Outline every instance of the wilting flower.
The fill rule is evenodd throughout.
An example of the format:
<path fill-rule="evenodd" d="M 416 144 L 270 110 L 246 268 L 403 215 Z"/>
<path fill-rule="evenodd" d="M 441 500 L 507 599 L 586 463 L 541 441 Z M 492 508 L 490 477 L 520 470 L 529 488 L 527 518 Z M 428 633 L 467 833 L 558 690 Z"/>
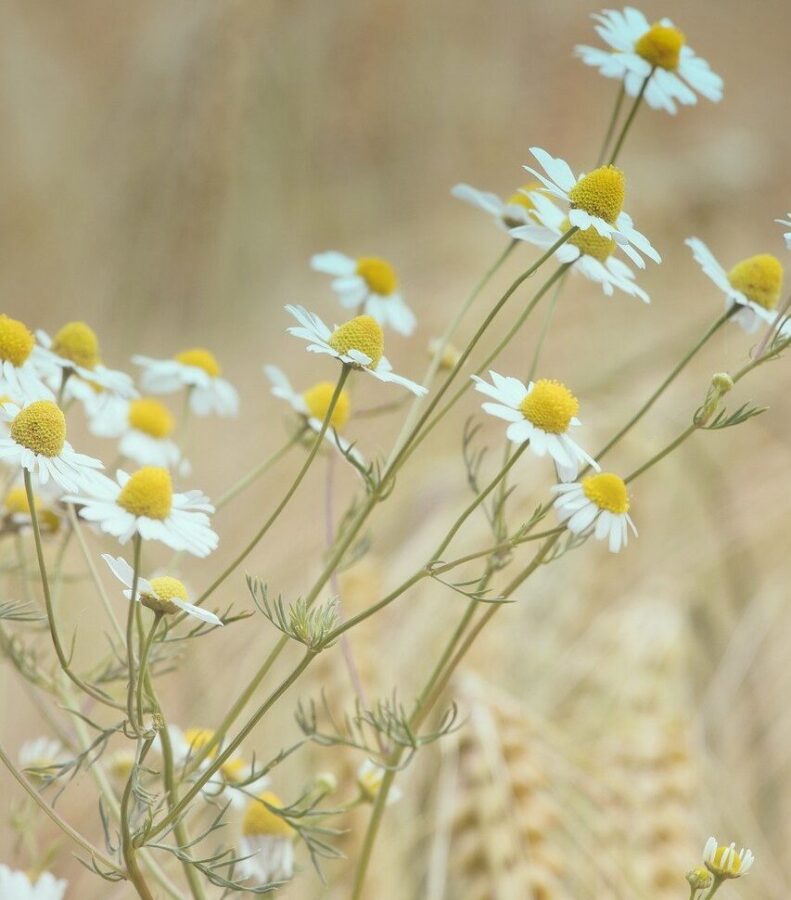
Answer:
<path fill-rule="evenodd" d="M 367 373 L 381 381 L 399 384 L 419 396 L 427 393 L 427 389 L 393 372 L 390 363 L 384 355 L 384 337 L 380 324 L 369 315 L 357 316 L 331 331 L 320 318 L 302 307 L 289 305 L 285 308 L 301 324 L 288 328 L 289 333 L 309 342 L 307 350 L 330 355 L 344 363 Z"/>
<path fill-rule="evenodd" d="M 631 218 L 623 209 L 625 197 L 625 180 L 622 171 L 613 165 L 603 166 L 576 178 L 569 166 L 563 159 L 553 157 L 542 148 L 534 147 L 530 151 L 543 168 L 545 175 L 528 166 L 523 167 L 540 180 L 547 192 L 569 204 L 568 218 L 570 226 L 575 226 L 584 232 L 593 227 L 602 237 L 611 238 L 621 245 L 631 245 L 657 263 L 662 259 L 645 236 L 635 229 Z"/>
<path fill-rule="evenodd" d="M 566 386 L 556 381 L 542 379 L 526 385 L 517 378 L 503 376 L 490 370 L 491 384 L 477 376 L 472 376 L 476 390 L 494 399 L 495 403 L 486 402 L 481 406 L 487 413 L 509 422 L 506 435 L 511 442 L 521 445 L 528 440 L 532 452 L 540 458 L 548 454 L 554 460 L 560 479 L 566 481 L 575 478 L 581 465 L 590 465 L 598 469 L 596 462 L 568 435 L 569 429 L 581 425 L 576 416 L 580 403 Z"/>
<path fill-rule="evenodd" d="M 597 540 L 608 540 L 610 551 L 616 553 L 628 544 L 628 527 L 637 535 L 637 531 L 629 514 L 630 501 L 626 483 L 618 476 L 611 473 L 600 473 L 583 478 L 580 482 L 554 485 L 553 491 L 559 495 L 553 504 L 559 518 L 573 534 L 593 534 Z"/>
<path fill-rule="evenodd" d="M 296 832 L 286 819 L 274 811 L 283 808 L 282 800 L 273 792 L 264 792 L 247 803 L 242 825 L 242 833 L 239 844 L 240 859 L 238 866 L 242 878 L 254 879 L 257 886 L 290 879 L 294 870 L 294 841 Z"/>
<path fill-rule="evenodd" d="M 137 582 L 137 591 L 134 600 L 159 614 L 171 614 L 182 612 L 208 623 L 222 626 L 223 622 L 213 613 L 189 602 L 187 589 L 180 580 L 170 576 L 160 576 L 146 579 L 139 576 Z M 134 569 L 121 557 L 113 557 L 108 554 L 101 554 L 113 574 L 126 588 L 123 593 L 128 600 L 132 600 L 132 588 L 134 580 Z"/>
<path fill-rule="evenodd" d="M 325 418 L 335 391 L 335 385 L 331 382 L 319 382 L 301 393 L 296 392 L 292 387 L 286 375 L 277 366 L 265 365 L 263 370 L 272 385 L 272 394 L 288 403 L 314 432 L 320 433 Z M 351 456 L 359 465 L 365 465 L 364 460 L 354 447 L 338 433 L 350 418 L 351 402 L 348 392 L 344 389 L 339 394 L 328 425 L 324 435 L 325 439 L 344 455 Z"/>
<path fill-rule="evenodd" d="M 362 257 L 354 260 L 335 250 L 314 255 L 311 259 L 311 265 L 314 270 L 335 276 L 332 282 L 332 287 L 344 308 L 357 310 L 373 317 L 383 326 L 388 326 L 406 336 L 412 334 L 416 325 L 415 316 L 404 301 L 398 289 L 398 280 L 394 268 L 387 260 L 377 257 Z"/>
<path fill-rule="evenodd" d="M 176 354 L 173 359 L 158 360 L 142 355 L 133 356 L 131 361 L 142 368 L 140 379 L 142 390 L 152 394 L 170 394 L 187 387 L 190 409 L 199 416 L 214 414 L 222 416 L 233 416 L 237 414 L 239 405 L 237 390 L 229 382 L 221 377 L 221 367 L 213 354 L 205 348 L 190 348 Z"/>
<path fill-rule="evenodd" d="M 101 530 L 118 538 L 123 545 L 136 533 L 146 540 L 157 540 L 178 551 L 186 551 L 201 558 L 217 548 L 218 537 L 211 528 L 208 514 L 215 510 L 204 493 L 195 490 L 184 493 L 173 493 L 171 475 L 166 469 L 158 467 L 143 467 L 130 475 L 119 469 L 116 474 L 117 482 L 104 476 L 96 480 L 81 493 L 65 497 L 65 501 L 80 504 L 80 517 L 98 525 Z"/>
<path fill-rule="evenodd" d="M 26 469 L 43 485 L 53 481 L 66 491 L 75 491 L 97 485 L 103 477 L 96 470 L 104 467 L 99 460 L 76 452 L 66 438 L 66 424 L 63 412 L 53 400 L 36 400 L 21 408 L 13 403 L 5 403 L 0 406 L 0 415 L 9 425 L 9 437 L 0 436 L 0 460 L 8 465 Z"/>
<path fill-rule="evenodd" d="M 733 317 L 747 333 L 754 333 L 762 324 L 774 322 L 776 308 L 781 294 L 783 281 L 783 266 L 777 258 L 769 254 L 759 254 L 736 263 L 730 271 L 726 271 L 703 242 L 696 238 L 688 238 L 685 243 L 692 249 L 694 257 L 704 272 L 726 296 L 726 310 L 736 305 L 740 307 Z"/>
<path fill-rule="evenodd" d="M 24 872 L 13 870 L 0 863 L 0 897 L 10 900 L 62 900 L 68 885 L 67 881 L 58 879 L 49 872 L 44 872 L 34 877 Z"/>
<path fill-rule="evenodd" d="M 649 106 L 675 114 L 677 104 L 692 105 L 697 102 L 696 92 L 712 101 L 719 101 L 723 94 L 723 82 L 704 59 L 698 57 L 686 43 L 685 35 L 666 18 L 650 25 L 644 15 L 636 9 L 628 7 L 622 11 L 606 10 L 592 17 L 599 23 L 595 30 L 609 46 L 608 50 L 580 45 L 576 49 L 577 55 L 588 65 L 597 68 L 602 75 L 622 81 L 627 94 L 635 98 L 648 78 L 643 97 Z"/>
<path fill-rule="evenodd" d="M 715 837 L 711 836 L 707 841 L 703 853 L 703 857 L 706 868 L 718 879 L 735 879 L 748 873 L 754 862 L 754 857 L 750 849 L 741 849 L 737 854 L 734 842 L 727 846 L 719 845 Z"/>
<path fill-rule="evenodd" d="M 600 285 L 605 294 L 612 295 L 615 287 L 648 303 L 650 299 L 646 292 L 634 283 L 634 274 L 628 266 L 613 255 L 618 246 L 625 253 L 642 269 L 645 264 L 638 251 L 629 244 L 619 244 L 611 237 L 603 237 L 593 226 L 575 233 L 555 251 L 554 255 L 561 263 L 571 263 L 574 270 Z M 554 245 L 570 226 L 568 217 L 545 196 L 535 192 L 533 196 L 535 207 L 533 223 L 514 228 L 509 232 L 513 237 L 546 249 Z"/>
<path fill-rule="evenodd" d="M 530 193 L 541 187 L 540 182 L 532 181 L 524 185 L 506 199 L 502 199 L 494 193 L 479 190 L 467 184 L 461 183 L 454 186 L 451 191 L 452 196 L 470 204 L 492 216 L 499 229 L 506 230 L 527 224 L 531 221 L 534 203 Z"/>

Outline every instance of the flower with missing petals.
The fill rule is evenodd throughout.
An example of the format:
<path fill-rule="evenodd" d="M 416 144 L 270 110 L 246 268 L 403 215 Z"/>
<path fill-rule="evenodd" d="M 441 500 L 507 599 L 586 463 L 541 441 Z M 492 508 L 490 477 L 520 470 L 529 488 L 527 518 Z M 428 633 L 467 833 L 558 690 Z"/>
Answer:
<path fill-rule="evenodd" d="M 723 96 L 723 83 L 721 77 L 712 71 L 707 61 L 699 57 L 686 43 L 685 35 L 666 18 L 651 24 L 639 10 L 628 7 L 622 11 L 608 10 L 592 16 L 598 23 L 596 31 L 609 47 L 605 49 L 579 45 L 574 52 L 588 65 L 598 69 L 602 75 L 622 81 L 627 94 L 635 98 L 649 77 L 643 96 L 649 107 L 663 109 L 672 114 L 676 113 L 676 104 L 693 105 L 697 103 L 697 94 L 717 103 Z"/>
<path fill-rule="evenodd" d="M 619 476 L 611 473 L 599 473 L 582 478 L 581 482 L 554 485 L 553 491 L 559 495 L 553 504 L 561 522 L 565 523 L 569 531 L 576 535 L 593 534 L 598 541 L 607 539 L 610 551 L 616 553 L 628 544 L 628 528 L 637 536 L 637 531 L 629 514 L 630 500 L 626 484 Z"/>
<path fill-rule="evenodd" d="M 194 347 L 179 352 L 171 359 L 160 360 L 141 355 L 132 356 L 132 362 L 141 367 L 140 383 L 143 390 L 151 394 L 165 394 L 174 393 L 186 388 L 188 392 L 190 410 L 200 416 L 215 414 L 222 416 L 234 416 L 238 413 L 239 401 L 236 389 L 225 379 L 221 377 L 221 368 L 215 356 L 206 348 Z"/>
<path fill-rule="evenodd" d="M 623 209 L 625 197 L 625 179 L 621 170 L 612 165 L 602 166 L 588 173 L 575 177 L 568 164 L 562 159 L 553 157 L 542 148 L 534 147 L 530 151 L 544 170 L 544 174 L 528 166 L 523 167 L 542 182 L 545 191 L 568 204 L 569 208 L 567 214 L 569 225 L 578 228 L 584 233 L 592 227 L 602 238 L 610 238 L 623 246 L 632 245 L 640 252 L 658 263 L 662 259 L 645 236 L 635 229 L 631 218 Z"/>
<path fill-rule="evenodd" d="M 530 193 L 541 187 L 540 182 L 533 181 L 525 184 L 506 199 L 501 198 L 493 193 L 479 190 L 467 184 L 461 183 L 454 186 L 451 191 L 451 195 L 477 208 L 490 215 L 501 230 L 508 230 L 529 223 L 533 219 L 534 201 Z"/>
<path fill-rule="evenodd" d="M 739 307 L 732 318 L 748 333 L 753 333 L 763 325 L 774 321 L 783 283 L 783 266 L 777 258 L 769 254 L 760 254 L 737 262 L 730 270 L 726 271 L 703 242 L 696 238 L 688 238 L 685 243 L 692 249 L 694 257 L 704 272 L 726 296 L 726 309 L 731 309 L 735 306 Z"/>
<path fill-rule="evenodd" d="M 548 454 L 554 460 L 559 478 L 564 482 L 576 477 L 581 466 L 588 465 L 598 468 L 597 462 L 569 437 L 570 428 L 581 425 L 576 416 L 580 403 L 566 386 L 556 381 L 541 379 L 526 385 L 516 378 L 503 376 L 490 370 L 491 384 L 477 376 L 472 376 L 476 390 L 497 401 L 481 404 L 487 413 L 509 422 L 506 435 L 511 442 L 521 445 L 528 440 L 532 453 L 541 458 Z"/>
<path fill-rule="evenodd" d="M 300 306 L 289 305 L 285 308 L 300 323 L 287 329 L 289 333 L 308 342 L 308 351 L 331 355 L 345 364 L 368 374 L 381 381 L 399 384 L 418 396 L 427 393 L 427 389 L 393 372 L 390 363 L 384 355 L 384 337 L 380 324 L 370 315 L 360 315 L 330 330 L 319 317 Z"/>
<path fill-rule="evenodd" d="M 719 845 L 715 837 L 711 835 L 705 844 L 703 855 L 703 859 L 707 869 L 717 878 L 721 880 L 738 878 L 748 873 L 754 862 L 754 857 L 751 850 L 742 848 L 737 854 L 734 842 L 727 846 Z"/>

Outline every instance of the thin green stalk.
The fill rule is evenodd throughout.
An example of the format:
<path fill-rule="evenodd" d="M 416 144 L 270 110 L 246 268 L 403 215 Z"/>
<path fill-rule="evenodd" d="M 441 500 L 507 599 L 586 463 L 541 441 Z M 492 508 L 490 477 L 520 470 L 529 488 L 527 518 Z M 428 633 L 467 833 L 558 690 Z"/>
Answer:
<path fill-rule="evenodd" d="M 711 899 L 719 889 L 723 883 L 724 879 L 723 879 L 718 876 L 714 876 L 714 879 L 711 886 L 709 890 L 701 900 L 711 900 Z"/>
<path fill-rule="evenodd" d="M 126 635 L 128 674 L 127 697 L 127 714 L 130 726 L 136 733 L 140 734 L 140 725 L 135 718 L 135 707 L 136 665 L 134 645 L 135 629 L 135 617 L 138 601 L 137 596 L 140 568 L 142 541 L 140 534 L 136 533 L 133 539 L 134 556 L 133 565 L 133 576 L 129 606 L 127 614 Z"/>
<path fill-rule="evenodd" d="M 303 426 L 283 445 L 255 466 L 217 499 L 214 510 L 218 511 L 261 476 L 273 465 L 281 459 L 303 436 L 307 430 L 307 426 Z"/>
<path fill-rule="evenodd" d="M 602 166 L 605 158 L 606 152 L 612 138 L 626 94 L 625 89 L 625 83 L 621 81 L 615 104 L 601 148 L 596 165 L 598 167 Z"/>
<path fill-rule="evenodd" d="M 144 742 L 138 738 L 136 761 L 132 771 L 125 787 L 121 802 L 120 818 L 121 840 L 121 849 L 127 870 L 128 878 L 135 888 L 141 900 L 154 900 L 137 860 L 137 852 L 131 831 L 129 815 L 129 805 L 131 800 L 133 785 L 140 767 L 151 744 L 151 739 Z"/>
<path fill-rule="evenodd" d="M 633 122 L 650 80 L 654 73 L 655 69 L 653 67 L 644 80 L 631 108 L 614 148 L 609 163 L 610 165 L 614 165 L 620 153 L 623 143 L 630 128 Z"/>
<path fill-rule="evenodd" d="M 144 704 L 143 700 L 144 694 L 144 689 L 147 676 L 148 660 L 156 631 L 163 617 L 163 613 L 155 610 L 153 622 L 145 637 L 141 651 L 138 673 L 136 705 L 137 715 L 137 720 L 141 727 L 143 726 L 143 720 Z"/>
<path fill-rule="evenodd" d="M 56 398 L 56 402 L 59 407 L 63 407 L 62 406 L 66 384 L 73 371 L 71 368 L 61 368 L 61 378 Z"/>
<path fill-rule="evenodd" d="M 308 471 L 322 443 L 338 400 L 351 370 L 349 365 L 344 364 L 319 432 L 305 461 L 292 484 L 274 511 L 259 530 L 241 552 L 201 595 L 195 603 L 200 606 L 235 570 L 252 551 L 276 521 L 295 493 Z"/>
<path fill-rule="evenodd" d="M 24 483 L 29 506 L 33 530 L 38 564 L 50 632 L 58 660 L 62 669 L 67 676 L 71 680 L 87 694 L 103 704 L 119 709 L 124 708 L 102 691 L 87 683 L 73 672 L 69 660 L 64 652 L 57 629 L 42 543 L 30 472 L 24 468 Z"/>

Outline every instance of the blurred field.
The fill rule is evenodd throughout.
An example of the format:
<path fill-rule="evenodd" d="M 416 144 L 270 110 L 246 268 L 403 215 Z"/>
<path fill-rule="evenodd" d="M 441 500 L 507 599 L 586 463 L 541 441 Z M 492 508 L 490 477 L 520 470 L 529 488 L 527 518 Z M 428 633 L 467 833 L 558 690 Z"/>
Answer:
<path fill-rule="evenodd" d="M 133 351 L 163 357 L 194 343 L 211 346 L 242 395 L 242 416 L 232 423 L 194 422 L 191 482 L 215 496 L 285 439 L 283 408 L 269 394 L 260 366 L 275 361 L 302 387 L 334 371 L 286 335 L 285 302 L 303 303 L 330 320 L 339 314 L 326 282 L 306 265 L 311 253 L 329 248 L 392 258 L 421 325 L 413 342 L 390 336 L 387 353 L 398 371 L 419 379 L 426 364 L 425 346 L 502 248 L 503 238 L 483 216 L 448 196 L 457 180 L 508 195 L 520 182 L 529 147 L 537 143 L 581 169 L 592 166 L 616 89 L 571 56 L 575 43 L 594 42 L 588 2 L 517 0 L 338 0 L 331 2 L 16 2 L 4 0 L 0 44 L 0 231 L 3 310 L 51 332 L 70 319 L 85 319 L 98 330 L 108 364 L 126 367 Z M 684 899 L 683 871 L 695 864 L 708 833 L 749 845 L 759 860 L 749 878 L 722 889 L 722 898 L 785 900 L 789 896 L 791 828 L 788 567 L 788 360 L 765 367 L 735 398 L 771 406 L 769 413 L 731 432 L 701 434 L 639 484 L 633 500 L 640 538 L 614 559 L 593 543 L 539 574 L 477 643 L 456 686 L 468 724 L 454 739 L 426 751 L 402 778 L 406 797 L 388 812 L 367 895 L 374 900 Z M 782 102 L 790 76 L 787 2 L 667 2 L 641 6 L 649 17 L 671 16 L 725 80 L 726 99 L 669 116 L 642 108 L 621 160 L 628 177 L 628 209 L 666 259 L 639 278 L 654 300 L 649 308 L 621 294 L 611 299 L 570 278 L 544 356 L 544 374 L 578 387 L 588 448 L 603 443 L 711 321 L 721 301 L 682 243 L 697 234 L 725 261 L 784 249 L 775 219 L 791 208 L 788 167 L 791 139 Z M 479 405 L 469 397 L 401 476 L 395 499 L 373 519 L 371 554 L 343 578 L 347 612 L 366 606 L 410 571 L 468 497 L 459 449 L 462 423 Z M 462 600 L 434 585 L 414 590 L 351 640 L 373 697 L 397 689 L 409 701 L 460 613 Z M 176 723 L 212 726 L 275 639 L 262 617 L 194 647 L 162 692 Z M 321 564 L 323 459 L 283 520 L 245 565 L 289 597 L 307 589 Z M 612 457 L 615 471 L 632 469 L 675 435 L 702 400 L 711 373 L 740 366 L 751 340 L 729 327 Z M 216 519 L 222 550 L 186 571 L 194 587 L 210 580 L 274 505 L 298 463 L 294 455 Z M 288 694 L 254 744 L 262 759 L 296 738 L 295 703 L 327 686 L 333 702 L 351 708 L 353 695 L 337 649 L 318 662 L 313 680 Z M 12 748 L 46 728 L 6 666 L 0 717 L 2 741 Z M 359 760 L 318 749 L 294 758 L 274 776 L 278 793 L 295 795 L 318 769 L 352 772 Z M 349 894 L 347 862 L 328 863 L 326 888 L 307 870 L 284 896 L 341 900 Z M 69 898 L 131 897 L 93 880 L 61 844 L 54 870 L 72 880 Z M 91 780 L 81 775 L 58 802 L 99 840 Z M 362 418 L 349 429 L 367 457 L 387 451 L 400 422 Z M 93 596 L 76 586 L 63 598 L 84 649 L 92 633 Z M 463 338 L 532 251 L 518 249 L 465 323 Z M 547 473 L 524 462 L 518 495 L 525 516 L 537 504 Z M 354 388 L 360 409 L 398 395 L 368 378 Z M 536 317 L 499 367 L 520 366 L 540 325 Z M 241 576 L 224 587 L 216 605 L 249 603 Z M 25 867 L 8 829 L 0 833 L 0 861 Z M 459 541 L 461 552 L 485 539 L 483 520 Z M 366 818 L 359 816 L 341 845 L 351 856 Z M 107 448 L 75 434 L 73 444 L 107 457 Z M 484 426 L 496 457 L 500 431 L 491 420 Z M 339 478 L 339 510 L 356 482 Z M 17 790 L 2 773 L 7 798 Z"/>

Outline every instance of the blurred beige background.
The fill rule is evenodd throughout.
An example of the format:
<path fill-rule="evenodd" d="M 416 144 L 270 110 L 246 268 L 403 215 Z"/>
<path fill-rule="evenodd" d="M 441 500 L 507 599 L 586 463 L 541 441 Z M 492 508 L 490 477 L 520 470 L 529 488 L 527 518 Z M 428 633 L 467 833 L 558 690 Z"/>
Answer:
<path fill-rule="evenodd" d="M 457 180 L 508 195 L 522 180 L 529 146 L 541 145 L 581 170 L 593 165 L 616 89 L 571 56 L 575 43 L 597 43 L 589 16 L 599 4 L 561 0 L 336 0 L 332 2 L 3 2 L 0 41 L 0 283 L 6 312 L 52 332 L 68 319 L 85 319 L 98 330 L 107 364 L 127 367 L 132 352 L 164 357 L 195 343 L 211 347 L 242 394 L 242 415 L 236 423 L 196 423 L 193 433 L 194 485 L 215 495 L 284 439 L 283 414 L 259 371 L 266 360 L 283 366 L 301 388 L 333 371 L 285 334 L 287 301 L 304 304 L 331 321 L 340 315 L 325 279 L 308 269 L 309 254 L 326 249 L 391 258 L 421 325 L 413 342 L 389 336 L 387 353 L 398 371 L 419 379 L 427 345 L 504 243 L 485 217 L 448 196 Z M 710 831 L 752 846 L 760 863 L 732 896 L 781 900 L 788 895 L 791 806 L 787 586 L 788 361 L 767 367 L 738 395 L 772 407 L 768 414 L 730 433 L 701 435 L 639 485 L 633 503 L 641 538 L 615 560 L 590 544 L 540 578 L 479 642 L 467 668 L 506 693 L 549 762 L 544 780 L 556 809 L 557 863 L 513 886 L 486 854 L 456 852 L 444 809 L 470 794 L 462 779 L 470 748 L 461 737 L 450 771 L 434 751 L 404 777 L 407 799 L 389 814 L 371 889 L 371 898 L 685 897 L 681 873 Z M 566 380 L 581 395 L 588 448 L 603 442 L 718 312 L 721 300 L 682 244 L 688 234 L 702 237 L 725 263 L 760 252 L 784 253 L 777 217 L 791 209 L 786 87 L 791 78 L 787 2 L 667 2 L 641 6 L 650 19 L 668 14 L 725 80 L 725 99 L 669 115 L 642 108 L 620 161 L 628 177 L 627 208 L 666 258 L 639 278 L 654 300 L 649 308 L 621 294 L 609 300 L 575 278 L 567 286 L 544 357 L 545 375 Z M 413 566 L 466 497 L 459 447 L 461 424 L 478 406 L 469 398 L 400 479 L 400 508 L 376 516 L 371 557 L 349 580 L 349 609 L 366 604 Z M 413 592 L 354 644 L 379 691 L 411 694 L 460 607 L 436 586 Z M 165 694 L 179 724 L 213 724 L 272 641 L 271 629 L 259 620 L 190 649 L 187 677 L 170 676 Z M 719 336 L 645 423 L 612 457 L 615 469 L 629 470 L 673 437 L 701 400 L 711 372 L 740 366 L 751 341 L 733 327 Z M 322 553 L 320 466 L 276 534 L 255 551 L 247 567 L 289 594 L 306 589 Z M 278 498 L 293 458 L 217 519 L 222 551 L 187 573 L 197 587 L 213 575 Z M 683 745 L 685 788 L 658 787 L 644 763 L 669 734 Z M 12 748 L 43 726 L 33 713 L 18 713 L 18 684 L 6 669 L 2 738 Z M 316 687 L 289 694 L 255 747 L 267 756 L 295 737 L 293 706 Z M 398 422 L 362 420 L 349 429 L 367 456 L 387 449 Z M 290 897 L 347 896 L 346 866 L 331 862 L 326 892 L 308 871 Z M 290 762 L 277 790 L 295 795 L 314 770 L 340 765 L 317 751 L 314 762 Z M 461 335 L 470 335 L 481 311 L 516 274 L 531 251 L 519 249 L 467 321 Z M 70 897 L 104 898 L 63 847 L 56 867 L 74 881 Z M 529 354 L 539 322 L 535 320 L 500 365 L 505 372 Z M 370 380 L 354 389 L 361 407 L 397 393 Z M 92 598 L 75 590 L 73 616 L 82 629 L 90 629 Z M 80 778 L 61 801 L 76 816 L 91 786 Z M 523 505 L 531 510 L 544 479 L 525 469 Z M 511 836 L 526 859 L 540 829 L 519 826 Z M 241 578 L 224 589 L 218 603 L 248 604 Z M 85 808 L 85 829 L 98 837 L 93 800 Z M 443 881 L 442 843 L 430 842 L 448 837 L 450 874 Z M 320 664 L 344 682 L 337 653 Z M 642 670 L 647 686 L 637 699 L 626 695 Z M 505 800 L 496 825 L 520 818 Z M 448 773 L 448 794 L 434 796 L 438 773 Z M 596 792 L 611 790 L 621 799 L 610 808 Z M 338 491 L 349 497 L 355 480 L 343 477 Z M 672 747 L 657 769 L 680 762 Z M 459 682 L 473 710 L 477 690 Z M 493 447 L 500 431 L 486 423 Z"/>

